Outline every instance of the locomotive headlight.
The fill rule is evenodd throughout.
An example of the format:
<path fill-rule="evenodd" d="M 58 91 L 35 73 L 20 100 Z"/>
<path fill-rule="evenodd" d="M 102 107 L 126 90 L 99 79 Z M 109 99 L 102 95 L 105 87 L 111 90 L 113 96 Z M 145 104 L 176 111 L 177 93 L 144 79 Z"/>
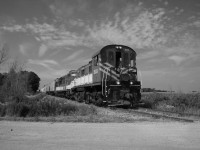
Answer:
<path fill-rule="evenodd" d="M 132 85 L 133 83 L 131 80 L 130 84 Z"/>
<path fill-rule="evenodd" d="M 120 81 L 117 81 L 116 84 L 119 85 L 120 83 Z"/>

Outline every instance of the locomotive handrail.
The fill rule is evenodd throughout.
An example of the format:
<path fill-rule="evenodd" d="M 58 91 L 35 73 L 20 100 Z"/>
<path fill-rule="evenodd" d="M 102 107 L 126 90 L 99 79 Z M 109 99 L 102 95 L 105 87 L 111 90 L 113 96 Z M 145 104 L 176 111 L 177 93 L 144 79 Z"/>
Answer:
<path fill-rule="evenodd" d="M 101 73 L 103 73 L 102 82 L 102 95 L 104 95 L 103 90 L 103 84 L 104 76 L 104 72 Z"/>
<path fill-rule="evenodd" d="M 107 70 L 105 82 L 105 94 L 107 98 L 107 93 L 106 90 L 107 92 L 106 88 L 107 84 L 106 86 L 107 81 L 108 69 L 109 71 L 108 67 Z"/>

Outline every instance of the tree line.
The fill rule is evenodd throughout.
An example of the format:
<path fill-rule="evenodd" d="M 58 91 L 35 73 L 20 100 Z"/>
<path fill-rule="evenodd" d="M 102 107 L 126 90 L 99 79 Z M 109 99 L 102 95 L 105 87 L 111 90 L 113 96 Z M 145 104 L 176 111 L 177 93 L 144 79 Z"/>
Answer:
<path fill-rule="evenodd" d="M 14 61 L 10 66 L 9 71 L 6 73 L 0 73 L 0 102 L 4 103 L 5 102 L 15 100 L 23 100 L 25 94 L 30 93 L 34 93 L 38 90 L 39 86 L 40 79 L 37 74 L 31 71 L 26 71 L 16 62 L 18 61 Z M 5 45 L 0 49 L 0 68 L 2 67 L 3 63 L 5 63 L 8 59 L 8 50 Z"/>

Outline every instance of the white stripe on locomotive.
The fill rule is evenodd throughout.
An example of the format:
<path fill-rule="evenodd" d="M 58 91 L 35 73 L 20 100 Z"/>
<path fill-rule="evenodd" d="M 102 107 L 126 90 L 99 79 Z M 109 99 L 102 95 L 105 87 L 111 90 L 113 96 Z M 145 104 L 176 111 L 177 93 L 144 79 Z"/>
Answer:
<path fill-rule="evenodd" d="M 103 68 L 99 68 L 99 70 L 113 78 L 117 81 L 118 81 L 118 78 L 113 75 L 112 75 L 108 72 L 106 72 Z"/>

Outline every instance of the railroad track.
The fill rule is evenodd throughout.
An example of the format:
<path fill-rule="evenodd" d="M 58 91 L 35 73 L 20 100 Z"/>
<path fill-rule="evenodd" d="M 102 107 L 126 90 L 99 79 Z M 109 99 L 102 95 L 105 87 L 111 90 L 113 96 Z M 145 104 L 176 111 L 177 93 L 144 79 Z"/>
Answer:
<path fill-rule="evenodd" d="M 187 114 L 171 112 L 169 111 L 156 110 L 145 108 L 142 107 L 142 105 L 137 109 L 121 109 L 121 110 L 126 112 L 128 111 L 129 113 L 140 114 L 147 116 L 153 117 L 156 118 L 164 118 L 177 121 L 192 122 L 200 121 L 200 116 L 198 115 Z"/>
<path fill-rule="evenodd" d="M 175 113 L 162 111 L 158 111 L 150 109 L 138 108 L 140 109 L 135 110 L 137 109 L 128 109 L 128 112 L 133 113 L 141 114 L 144 115 L 153 117 L 158 118 L 164 118 L 177 121 L 189 122 L 193 122 L 198 121 L 200 120 L 200 117 L 194 116 L 189 117 L 187 116 L 188 117 L 184 116 L 179 116 L 179 114 Z"/>

